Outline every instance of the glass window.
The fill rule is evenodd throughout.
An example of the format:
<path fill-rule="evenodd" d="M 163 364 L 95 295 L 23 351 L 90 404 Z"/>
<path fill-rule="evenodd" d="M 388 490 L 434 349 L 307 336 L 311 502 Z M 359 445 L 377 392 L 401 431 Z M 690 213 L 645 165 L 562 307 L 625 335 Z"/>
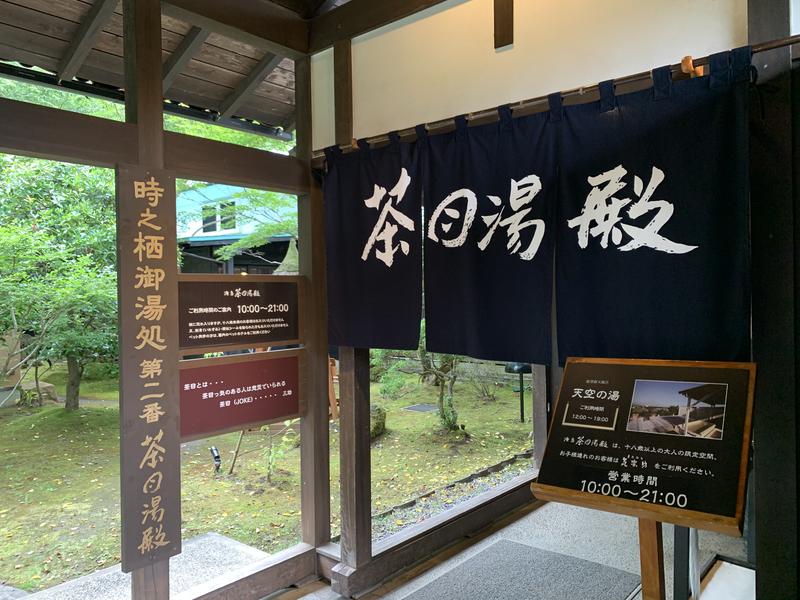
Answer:
<path fill-rule="evenodd" d="M 216 206 L 212 205 L 207 205 L 202 207 L 201 211 L 202 215 L 202 228 L 203 232 L 212 232 L 217 231 L 217 215 Z"/>

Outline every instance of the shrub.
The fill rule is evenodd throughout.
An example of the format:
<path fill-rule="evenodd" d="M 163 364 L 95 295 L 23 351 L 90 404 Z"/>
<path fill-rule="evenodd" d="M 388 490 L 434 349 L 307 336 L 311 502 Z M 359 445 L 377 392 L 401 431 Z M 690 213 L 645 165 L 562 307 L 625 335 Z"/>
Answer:
<path fill-rule="evenodd" d="M 370 405 L 370 438 L 372 442 L 386 432 L 386 409 L 376 405 Z"/>

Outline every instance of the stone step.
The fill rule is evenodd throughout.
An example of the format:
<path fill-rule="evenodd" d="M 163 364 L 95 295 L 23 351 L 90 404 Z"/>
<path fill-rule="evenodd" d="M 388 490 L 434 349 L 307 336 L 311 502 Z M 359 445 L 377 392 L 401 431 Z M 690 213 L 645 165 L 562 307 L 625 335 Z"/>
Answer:
<path fill-rule="evenodd" d="M 15 600 L 29 596 L 28 592 L 2 584 L 0 584 L 0 600 Z"/>
<path fill-rule="evenodd" d="M 183 552 L 170 560 L 170 595 L 173 596 L 227 574 L 231 571 L 268 557 L 271 555 L 232 539 L 215 533 L 209 533 L 183 541 Z M 122 573 L 120 566 L 116 565 L 33 594 L 25 596 L 26 600 L 129 600 L 131 596 L 130 574 Z M 7 600 L 1 594 L 0 600 Z"/>

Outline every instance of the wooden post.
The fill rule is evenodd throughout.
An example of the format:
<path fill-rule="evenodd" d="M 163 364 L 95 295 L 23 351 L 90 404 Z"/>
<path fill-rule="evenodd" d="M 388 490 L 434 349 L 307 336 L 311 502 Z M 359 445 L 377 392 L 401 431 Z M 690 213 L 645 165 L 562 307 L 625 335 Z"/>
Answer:
<path fill-rule="evenodd" d="M 341 562 L 349 568 L 358 568 L 370 561 L 372 556 L 371 539 L 371 467 L 369 425 L 369 349 L 346 347 L 341 347 L 339 352 L 340 358 L 340 465 L 341 491 Z M 336 143 L 341 144 L 350 144 L 353 137 L 352 61 L 351 41 L 347 39 L 337 42 L 334 47 Z"/>
<path fill-rule="evenodd" d="M 494 0 L 494 48 L 498 49 L 513 44 L 514 38 L 514 0 Z"/>
<path fill-rule="evenodd" d="M 533 460 L 534 468 L 538 470 L 541 466 L 548 434 L 547 403 L 548 405 L 548 388 L 547 384 L 548 368 L 544 365 L 533 365 L 532 412 Z"/>
<path fill-rule="evenodd" d="M 662 524 L 655 520 L 639 518 L 638 522 L 639 530 L 640 562 L 642 589 L 642 600 L 665 600 L 665 582 L 663 556 L 662 531 Z"/>
<path fill-rule="evenodd" d="M 161 28 L 160 2 L 156 0 L 123 0 L 124 36 L 125 83 L 126 87 L 125 102 L 126 121 L 137 125 L 138 136 L 139 166 L 155 168 L 164 168 L 163 100 L 162 85 Z"/>
<path fill-rule="evenodd" d="M 235 465 L 237 461 L 245 431 L 243 429 L 240 433 L 235 449 L 230 468 L 229 467 L 228 475 L 232 475 L 234 471 Z"/>
<path fill-rule="evenodd" d="M 132 599 L 137 600 L 169 600 L 169 560 L 164 560 L 132 572 Z"/>
<path fill-rule="evenodd" d="M 753 359 L 758 365 L 759 374 L 756 383 L 758 406 L 754 414 L 753 430 L 754 448 L 753 458 L 754 522 L 747 530 L 750 555 L 755 549 L 756 579 L 756 597 L 777 600 L 797 599 L 800 595 L 800 537 L 797 505 L 798 473 L 798 351 L 800 344 L 800 305 L 797 291 L 800 280 L 799 240 L 800 236 L 800 206 L 796 173 L 798 166 L 798 123 L 795 106 L 798 97 L 797 80 L 791 74 L 793 48 L 788 46 L 756 54 L 752 61 L 758 72 L 758 84 L 769 81 L 769 86 L 761 86 L 759 101 L 751 103 L 750 152 L 752 264 L 752 313 Z M 748 43 L 753 44 L 790 35 L 791 0 L 748 0 Z"/>
<path fill-rule="evenodd" d="M 352 568 L 361 567 L 371 560 L 371 487 L 370 432 L 369 350 L 349 347 L 340 347 L 340 466 L 341 488 L 341 562 Z"/>
<path fill-rule="evenodd" d="M 137 125 L 138 166 L 150 169 L 164 169 L 164 148 L 160 0 L 123 0 L 125 80 L 126 92 L 125 99 L 126 121 Z M 133 598 L 137 600 L 167 600 L 169 596 L 169 558 L 133 570 L 131 580 Z M 174 333 L 173 339 L 166 338 L 169 355 L 164 358 L 164 391 L 173 396 L 177 405 L 177 323 L 165 324 L 165 331 Z M 123 403 L 137 400 L 124 397 L 129 383 L 132 389 L 137 376 L 134 366 L 129 364 L 121 368 L 121 425 L 124 430 L 128 425 Z M 175 223 L 163 227 L 165 256 L 172 256 L 176 252 Z M 177 302 L 176 269 L 170 269 L 172 277 L 163 278 L 164 296 Z M 176 453 L 179 465 L 179 445 L 176 431 L 169 444 L 164 443 L 165 453 Z M 121 291 L 120 312 L 121 343 L 125 342 L 126 315 L 122 314 L 124 303 Z M 172 493 L 178 495 L 176 510 L 180 510 L 180 487 L 178 466 L 178 481 L 173 483 Z M 169 182 L 173 189 L 165 192 L 164 201 L 175 202 L 174 179 Z M 131 469 L 130 457 L 122 455 L 123 483 L 126 477 L 125 468 Z M 175 319 L 177 306 L 173 306 L 169 318 Z M 168 209 L 174 220 L 174 205 Z M 175 474 L 170 471 L 166 476 L 173 479 Z M 173 540 L 180 550 L 180 539 Z M 176 424 L 178 415 L 171 415 Z M 118 239 L 118 249 L 123 241 Z M 121 286 L 129 283 L 120 281 Z M 123 513 L 123 524 L 126 517 Z"/>
<path fill-rule="evenodd" d="M 325 277 L 325 245 L 324 212 L 321 188 L 314 178 L 310 176 L 310 193 L 298 196 L 299 262 L 300 274 L 306 278 L 309 292 L 304 306 L 303 325 L 305 332 L 306 359 L 301 367 L 301 384 L 306 403 L 306 411 L 301 422 L 301 508 L 302 541 L 313 546 L 320 546 L 330 542 L 330 493 L 328 395 L 327 381 L 328 377 L 327 305 Z M 311 87 L 310 58 L 304 57 L 295 61 L 297 128 L 297 157 L 304 162 L 310 172 L 312 146 L 311 133 Z"/>
<path fill-rule="evenodd" d="M 336 143 L 340 145 L 348 145 L 352 142 L 353 134 L 353 105 L 352 82 L 352 63 L 351 40 L 347 39 L 334 43 L 334 69 L 335 73 L 334 82 L 335 126 L 335 135 Z"/>

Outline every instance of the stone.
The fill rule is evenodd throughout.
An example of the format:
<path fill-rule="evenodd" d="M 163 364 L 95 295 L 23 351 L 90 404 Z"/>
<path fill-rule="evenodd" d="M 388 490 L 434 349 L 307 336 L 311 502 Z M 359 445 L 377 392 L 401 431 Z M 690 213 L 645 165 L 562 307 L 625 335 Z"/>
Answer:
<path fill-rule="evenodd" d="M 8 387 L 0 387 L 0 408 L 12 407 L 16 405 L 20 396 L 19 389 L 13 388 L 13 385 Z M 1 596 L 0 600 L 2 600 Z"/>
<path fill-rule="evenodd" d="M 209 533 L 183 541 L 183 552 L 170 560 L 170 596 L 183 594 L 187 597 L 196 597 L 190 590 L 197 586 L 219 580 L 221 586 L 228 582 L 231 576 L 236 570 L 246 568 L 255 562 L 269 558 L 269 554 L 216 533 Z M 130 600 L 131 592 L 130 574 L 122 573 L 119 564 L 70 581 L 26 597 L 32 600 Z"/>
<path fill-rule="evenodd" d="M 21 393 L 20 402 L 26 402 L 29 398 L 33 400 L 32 404 L 38 404 L 36 384 L 32 381 L 25 381 L 20 386 Z M 44 381 L 39 381 L 39 388 L 43 402 L 58 402 L 58 396 L 54 385 Z"/>
<path fill-rule="evenodd" d="M 0 600 L 15 600 L 29 596 L 28 592 L 2 584 L 0 584 Z"/>

